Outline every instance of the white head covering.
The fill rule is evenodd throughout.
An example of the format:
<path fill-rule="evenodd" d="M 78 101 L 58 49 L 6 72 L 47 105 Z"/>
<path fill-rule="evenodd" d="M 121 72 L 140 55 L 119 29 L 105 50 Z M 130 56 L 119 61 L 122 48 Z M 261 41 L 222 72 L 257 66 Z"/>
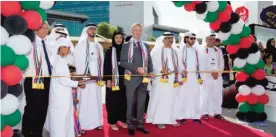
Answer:
<path fill-rule="evenodd" d="M 49 41 L 51 45 L 56 45 L 57 38 L 59 38 L 62 34 L 56 32 L 58 29 L 59 31 L 60 32 L 61 32 L 67 35 L 66 37 L 67 39 L 70 43 L 70 51 L 73 52 L 74 50 L 74 46 L 70 38 L 69 33 L 65 26 L 62 24 L 58 24 L 54 25 L 54 27 L 51 31 L 50 35 L 47 37 L 47 41 Z M 64 30 L 59 30 L 59 29 L 63 29 Z"/>
<path fill-rule="evenodd" d="M 164 34 L 156 39 L 155 46 L 153 47 L 151 52 L 154 53 L 156 50 L 161 49 L 162 49 L 164 45 L 163 40 L 164 42 L 165 37 L 169 36 L 173 36 L 173 34 L 169 32 L 165 32 Z M 175 42 L 176 44 L 175 39 L 174 37 L 172 45 L 173 48 L 177 48 Z"/>
<path fill-rule="evenodd" d="M 74 63 L 76 68 L 76 73 L 79 74 L 83 74 L 86 66 L 85 66 L 86 64 L 85 59 L 86 61 L 86 50 L 88 42 L 88 37 L 87 30 L 90 28 L 97 28 L 95 24 L 89 23 L 91 24 L 87 24 L 85 28 L 83 29 L 79 40 L 76 46 L 75 51 L 74 57 L 75 61 Z M 103 48 L 101 44 L 98 42 L 97 41 L 95 37 L 94 42 L 99 48 L 102 52 L 101 53 L 101 57 L 104 58 L 103 52 Z"/>
<path fill-rule="evenodd" d="M 59 48 L 63 46 L 68 47 L 72 47 L 70 45 L 70 41 L 67 39 L 63 37 L 59 37 L 61 38 L 58 38 L 55 45 L 55 49 L 53 51 L 54 54 L 52 56 L 52 62 L 56 62 L 54 64 L 54 67 L 57 61 L 58 52 Z"/>

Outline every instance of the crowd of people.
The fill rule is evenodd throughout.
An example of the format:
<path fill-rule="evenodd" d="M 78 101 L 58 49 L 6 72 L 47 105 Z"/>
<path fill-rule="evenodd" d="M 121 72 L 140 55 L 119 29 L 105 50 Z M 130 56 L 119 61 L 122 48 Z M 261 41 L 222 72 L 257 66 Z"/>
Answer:
<path fill-rule="evenodd" d="M 106 85 L 106 107 L 108 116 L 107 118 L 112 130 L 119 131 L 118 122 L 121 121 L 120 127 L 128 129 L 128 135 L 135 135 L 135 130 L 148 135 L 148 130 L 144 128 L 144 122 L 155 124 L 157 128 L 164 129 L 168 125 L 178 126 L 185 123 L 189 119 L 198 124 L 202 124 L 201 120 L 208 120 L 211 116 L 220 120 L 224 120 L 221 107 L 222 101 L 223 77 L 222 70 L 229 69 L 225 62 L 231 62 L 225 50 L 219 46 L 220 42 L 213 33 L 209 35 L 205 38 L 206 45 L 199 45 L 196 40 L 196 35 L 193 33 L 186 33 L 184 40 L 181 40 L 180 47 L 176 47 L 174 35 L 168 32 L 157 38 L 155 45 L 151 51 L 146 43 L 141 40 L 143 29 L 142 25 L 138 24 L 132 24 L 132 35 L 126 38 L 122 32 L 114 32 L 112 39 L 112 45 L 105 53 L 101 44 L 96 40 L 97 28 L 96 24 L 91 23 L 86 25 L 76 46 L 73 46 L 67 30 L 65 26 L 61 24 L 56 24 L 52 30 L 50 35 L 48 35 L 48 24 L 44 23 L 36 32 L 35 41 L 28 57 L 30 63 L 29 67 L 25 73 L 25 76 L 44 76 L 42 77 L 25 78 L 24 83 L 24 89 L 26 97 L 26 104 L 23 116 L 22 131 L 25 136 L 30 137 L 42 137 L 42 132 L 44 128 L 49 132 L 51 137 L 71 137 L 80 136 L 88 130 L 103 130 L 102 86 Z M 269 75 L 275 75 L 276 69 L 271 65 L 276 56 L 275 39 L 271 39 L 268 43 L 267 50 L 264 59 L 266 63 L 265 71 Z M 146 119 L 143 118 L 146 112 Z"/>

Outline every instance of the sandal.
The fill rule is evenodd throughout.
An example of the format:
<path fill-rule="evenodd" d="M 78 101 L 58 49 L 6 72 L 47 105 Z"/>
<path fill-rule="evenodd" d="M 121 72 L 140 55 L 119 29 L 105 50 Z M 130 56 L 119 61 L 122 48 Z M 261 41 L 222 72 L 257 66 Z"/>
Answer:
<path fill-rule="evenodd" d="M 217 115 L 215 115 L 214 118 L 221 120 L 225 120 L 224 117 L 219 114 Z"/>
<path fill-rule="evenodd" d="M 119 129 L 115 123 L 114 125 L 110 125 L 111 129 L 115 131 L 118 131 Z"/>
<path fill-rule="evenodd" d="M 122 128 L 126 128 L 124 129 L 128 128 L 128 125 L 125 123 L 123 123 L 122 126 Z"/>
<path fill-rule="evenodd" d="M 95 129 L 97 130 L 102 130 L 103 128 L 104 127 L 100 126 Z"/>

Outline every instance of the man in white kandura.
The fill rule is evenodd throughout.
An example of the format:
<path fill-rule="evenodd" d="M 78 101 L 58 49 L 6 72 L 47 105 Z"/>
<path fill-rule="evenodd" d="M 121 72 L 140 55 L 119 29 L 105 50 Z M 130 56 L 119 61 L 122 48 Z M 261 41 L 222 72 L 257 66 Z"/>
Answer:
<path fill-rule="evenodd" d="M 62 77 L 60 78 L 52 78 L 51 81 L 49 97 L 49 102 L 47 118 L 49 123 L 48 122 L 49 127 L 50 137 L 75 137 L 74 126 L 73 107 L 72 88 L 80 87 L 81 88 L 85 88 L 85 86 L 82 82 L 74 81 L 67 77 Z M 70 41 L 69 41 L 65 38 L 59 38 L 57 41 L 56 45 L 56 49 L 53 56 L 54 60 L 53 61 L 53 75 L 56 76 L 70 76 L 70 74 L 66 59 L 63 57 L 65 57 L 69 54 L 70 48 Z"/>
<path fill-rule="evenodd" d="M 69 65 L 74 66 L 74 46 L 70 38 L 69 33 L 65 26 L 62 24 L 56 24 L 51 31 L 50 35 L 48 36 L 47 37 L 47 42 L 48 42 L 53 46 L 48 48 L 50 48 L 50 50 L 55 50 L 56 43 L 58 38 L 63 37 L 67 39 L 69 43 L 70 48 L 70 52 L 69 53 L 65 58 L 67 61 Z"/>
<path fill-rule="evenodd" d="M 215 46 L 215 35 L 212 34 L 212 35 L 206 37 L 206 47 L 205 47 L 203 52 L 204 64 L 204 70 L 207 71 L 214 71 L 211 73 L 205 73 L 204 76 L 204 81 L 201 88 L 201 110 L 203 115 L 203 119 L 207 120 L 209 119 L 209 115 L 214 115 L 214 118 L 222 120 L 225 119 L 221 116 L 222 110 L 221 106 L 222 104 L 222 99 L 223 95 L 222 91 L 223 87 L 222 73 L 216 72 L 219 71 L 223 71 L 224 69 L 224 60 L 223 55 L 221 50 Z"/>
<path fill-rule="evenodd" d="M 200 117 L 201 117 L 200 108 L 200 86 L 202 82 L 201 75 L 197 72 L 201 70 L 202 70 L 202 63 L 200 54 L 201 54 L 200 50 L 195 45 L 196 36 L 192 33 L 187 33 L 186 45 L 182 40 L 180 47 L 179 54 L 180 62 L 181 80 L 183 81 L 183 85 L 181 86 L 177 96 L 176 103 L 176 117 L 181 123 L 185 123 L 187 119 L 191 119 L 196 123 L 201 124 Z"/>
<path fill-rule="evenodd" d="M 102 111 L 102 104 L 101 89 L 104 84 L 102 80 L 104 56 L 103 49 L 102 45 L 96 41 L 96 34 L 97 26 L 91 23 L 86 25 L 81 34 L 80 39 L 75 49 L 75 61 L 76 73 L 79 75 L 87 75 L 98 76 L 98 80 L 92 80 L 86 83 L 86 89 L 78 89 L 79 95 L 79 118 L 80 124 L 83 130 L 102 129 L 103 122 Z"/>
<path fill-rule="evenodd" d="M 171 124 L 175 126 L 180 126 L 176 121 L 174 110 L 175 101 L 177 86 L 179 85 L 178 80 L 179 77 L 178 72 L 179 68 L 178 67 L 179 63 L 178 56 L 178 50 L 176 46 L 175 46 L 173 34 L 169 32 L 165 32 L 162 36 L 158 38 L 154 47 L 151 52 L 151 55 L 153 64 L 153 68 L 154 74 L 165 74 L 155 78 L 152 83 L 152 88 L 150 94 L 149 106 L 148 106 L 146 122 L 149 123 L 156 124 L 159 128 L 164 129 L 166 124 Z M 170 75 L 164 75 L 170 73 Z"/>

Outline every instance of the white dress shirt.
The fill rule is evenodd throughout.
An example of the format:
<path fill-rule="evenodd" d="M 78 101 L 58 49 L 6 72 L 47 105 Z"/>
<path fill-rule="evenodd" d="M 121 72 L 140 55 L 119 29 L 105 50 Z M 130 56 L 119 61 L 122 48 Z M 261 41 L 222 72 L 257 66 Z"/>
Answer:
<path fill-rule="evenodd" d="M 42 40 L 44 40 L 46 48 L 47 53 L 48 53 L 49 60 L 51 63 L 51 58 L 52 54 L 50 50 L 48 49 L 50 45 L 46 40 L 47 39 L 43 39 L 36 35 L 35 37 L 35 41 L 33 43 L 31 51 L 26 55 L 29 61 L 29 65 L 24 74 L 24 76 L 35 76 L 35 69 L 34 56 L 33 49 L 35 45 L 37 48 L 38 60 L 40 60 L 40 56 L 42 56 L 42 76 L 49 76 L 49 73 L 47 64 L 46 59 L 44 54 L 43 43 L 42 45 Z"/>

